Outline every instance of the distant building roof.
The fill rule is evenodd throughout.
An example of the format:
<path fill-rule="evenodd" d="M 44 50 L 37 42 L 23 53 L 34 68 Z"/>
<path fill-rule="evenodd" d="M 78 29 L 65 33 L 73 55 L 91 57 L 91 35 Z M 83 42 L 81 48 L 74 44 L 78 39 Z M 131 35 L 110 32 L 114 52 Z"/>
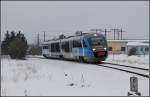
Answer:
<path fill-rule="evenodd" d="M 106 40 L 109 42 L 149 42 L 149 40 Z"/>
<path fill-rule="evenodd" d="M 129 42 L 128 41 L 127 46 L 149 46 L 149 43 L 136 42 Z"/>

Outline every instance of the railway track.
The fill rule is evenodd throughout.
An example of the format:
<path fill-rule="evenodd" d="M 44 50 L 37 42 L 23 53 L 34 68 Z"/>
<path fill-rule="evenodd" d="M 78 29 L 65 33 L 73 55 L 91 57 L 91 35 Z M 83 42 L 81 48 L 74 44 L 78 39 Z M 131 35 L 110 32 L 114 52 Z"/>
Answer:
<path fill-rule="evenodd" d="M 95 65 L 109 68 L 122 71 L 134 74 L 148 78 L 149 78 L 149 69 L 142 68 L 138 67 L 129 66 L 123 65 L 113 63 L 105 62 L 100 63 L 102 64 L 97 64 Z"/>
<path fill-rule="evenodd" d="M 108 64 L 115 65 L 119 66 L 132 68 L 137 69 L 148 71 L 149 71 L 149 69 L 137 67 L 124 65 L 114 63 L 106 62 L 101 62 L 104 64 Z"/>

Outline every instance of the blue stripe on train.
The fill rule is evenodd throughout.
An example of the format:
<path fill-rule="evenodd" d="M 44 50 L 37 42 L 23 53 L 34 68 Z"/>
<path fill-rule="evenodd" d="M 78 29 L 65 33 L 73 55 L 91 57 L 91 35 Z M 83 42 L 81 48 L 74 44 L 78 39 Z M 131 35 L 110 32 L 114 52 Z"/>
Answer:
<path fill-rule="evenodd" d="M 92 50 L 89 48 L 80 48 L 79 51 L 79 56 L 83 56 L 92 57 L 94 56 Z"/>

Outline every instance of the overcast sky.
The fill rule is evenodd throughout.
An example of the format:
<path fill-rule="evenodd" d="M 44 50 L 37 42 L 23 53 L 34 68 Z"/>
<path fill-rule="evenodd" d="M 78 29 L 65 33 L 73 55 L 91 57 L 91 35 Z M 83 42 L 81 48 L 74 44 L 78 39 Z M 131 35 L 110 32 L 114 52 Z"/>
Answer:
<path fill-rule="evenodd" d="M 123 38 L 126 39 L 149 39 L 149 2 L 147 1 L 92 1 L 40 1 L 2 1 L 1 4 L 1 31 L 2 40 L 6 31 L 7 30 L 12 31 L 12 30 L 16 31 L 20 30 L 24 33 L 27 38 L 29 43 L 32 43 L 36 41 L 37 33 L 39 32 L 41 40 L 43 40 L 43 31 L 47 32 L 46 33 L 46 39 L 50 39 L 51 37 L 59 35 L 63 33 L 64 34 L 73 34 L 78 30 L 80 30 L 84 32 L 89 32 L 90 29 L 95 28 L 101 29 L 102 28 L 121 28 L 126 31 L 124 34 Z M 113 36 L 109 34 L 108 38 L 112 37 Z"/>

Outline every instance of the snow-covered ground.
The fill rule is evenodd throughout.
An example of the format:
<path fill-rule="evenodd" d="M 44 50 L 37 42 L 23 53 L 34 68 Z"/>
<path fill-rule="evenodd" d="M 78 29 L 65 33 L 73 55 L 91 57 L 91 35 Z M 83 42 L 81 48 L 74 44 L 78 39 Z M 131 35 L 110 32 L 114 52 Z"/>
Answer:
<path fill-rule="evenodd" d="M 94 65 L 90 64 L 82 64 L 82 63 L 66 61 L 50 59 L 34 58 L 29 57 L 25 60 L 14 60 L 7 58 L 2 58 L 1 61 L 1 95 L 4 96 L 11 96 L 9 95 L 17 96 L 15 95 L 24 96 L 57 96 L 126 96 L 130 89 L 130 76 L 134 76 L 138 77 L 138 87 L 139 93 L 140 91 L 143 96 L 149 96 L 149 79 L 136 75 L 107 68 Z M 122 55 L 120 55 L 121 57 L 118 55 L 114 58 L 110 55 L 106 61 L 117 60 L 113 62 L 118 62 L 119 58 L 120 58 L 120 62 L 127 63 L 130 65 L 129 63 L 133 60 L 137 60 L 136 65 L 137 66 L 144 65 L 144 67 L 150 66 L 146 63 L 149 63 L 149 59 L 147 59 L 147 56 L 138 58 L 139 57 L 129 57 Z M 127 61 L 122 61 L 125 60 Z"/>
<path fill-rule="evenodd" d="M 130 56 L 123 54 L 115 54 L 117 55 L 113 54 L 115 55 L 112 54 L 111 56 L 110 54 L 106 60 L 106 62 L 116 63 L 119 64 L 131 66 L 144 68 L 149 69 L 149 55 L 145 55 L 144 57 L 144 55 Z"/>

